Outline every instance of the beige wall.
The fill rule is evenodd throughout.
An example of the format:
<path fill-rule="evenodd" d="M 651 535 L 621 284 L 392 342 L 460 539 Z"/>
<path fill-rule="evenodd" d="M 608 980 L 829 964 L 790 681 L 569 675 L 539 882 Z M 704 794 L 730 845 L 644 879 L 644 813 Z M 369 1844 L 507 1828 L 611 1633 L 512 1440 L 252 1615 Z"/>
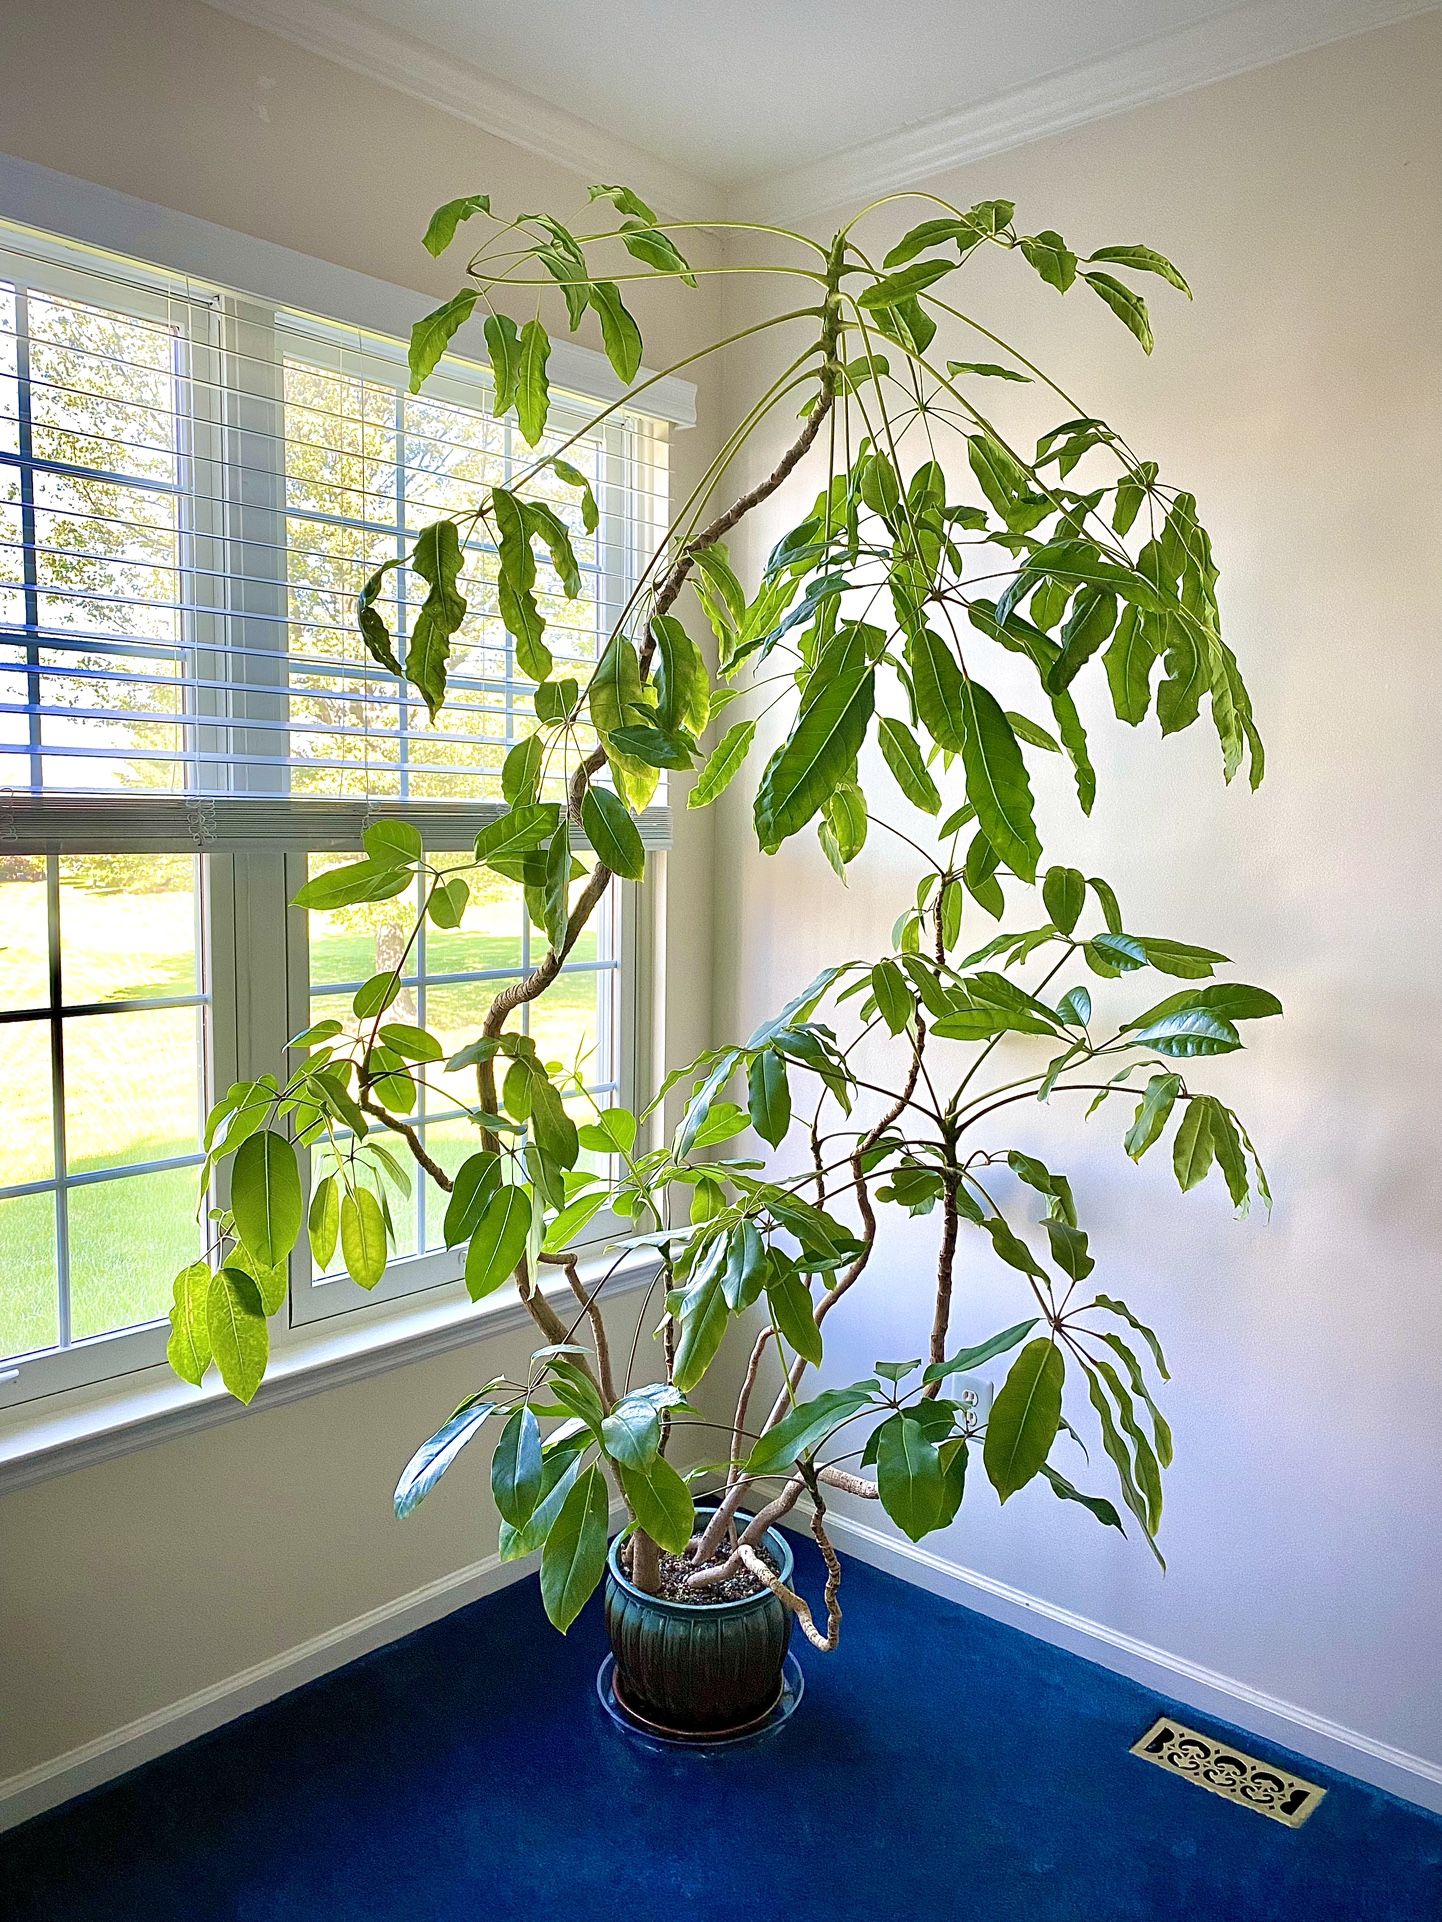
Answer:
<path fill-rule="evenodd" d="M 942 184 L 956 198 L 1012 194 L 1026 219 L 1092 242 L 1145 238 L 1177 256 L 1198 288 L 1195 310 L 1157 288 L 1158 356 L 1145 363 L 1115 322 L 994 263 L 985 302 L 1198 492 L 1219 544 L 1226 618 L 1252 679 L 1274 766 L 1260 797 L 1223 791 L 1204 729 L 1167 744 L 1099 732 L 1102 801 L 1084 829 L 1053 787 L 1042 797 L 1067 857 L 1111 876 L 1150 926 L 1217 943 L 1286 999 L 1289 1020 L 1217 1073 L 1268 1149 L 1280 1202 L 1273 1223 L 1234 1224 L 1211 1191 L 1179 1200 L 1162 1167 L 1126 1165 L 1111 1132 L 1066 1130 L 1054 1157 L 1074 1170 L 1108 1281 L 1150 1308 L 1173 1350 L 1179 1455 L 1166 1528 L 1172 1575 L 1031 1490 L 998 1515 L 979 1486 L 940 1551 L 973 1568 L 1416 1752 L 1438 1758 L 1438 1361 L 1436 888 L 1438 148 L 1438 22 L 1430 18 L 986 162 Z M 494 1544 L 483 1465 L 400 1528 L 387 1513 L 396 1466 L 435 1414 L 530 1344 L 510 1336 L 65 1476 L 0 1500 L 0 1780 L 472 1563 Z M 0 79 L 0 145 L 12 153 L 394 281 L 447 290 L 415 238 L 432 204 L 466 189 L 539 205 L 574 199 L 584 184 L 469 127 L 186 0 L 45 0 L 7 16 Z M 843 895 L 810 843 L 760 861 L 738 804 L 726 809 L 716 871 L 714 1034 L 739 1032 L 823 961 L 883 945 L 906 870 L 876 847 Z M 710 819 L 683 813 L 667 891 L 669 1057 L 678 1060 L 712 1037 Z M 852 1299 L 837 1374 L 902 1350 L 897 1301 L 922 1313 L 911 1230 L 895 1230 L 883 1301 Z M 689 350 L 717 317 L 706 293 L 645 312 L 653 361 Z M 676 439 L 678 486 L 698 471 L 721 400 L 702 374 L 702 429 Z M 964 1287 L 957 1327 L 982 1329 L 1005 1305 L 980 1267 Z M 762 378 L 760 357 L 736 367 L 732 402 Z"/>
<path fill-rule="evenodd" d="M 1267 1157 L 1278 1201 L 1273 1221 L 1234 1222 L 1213 1186 L 1181 1198 L 1161 1154 L 1135 1169 L 1121 1154 L 1119 1118 L 1029 1114 L 1002 1145 L 1034 1146 L 1073 1175 L 1104 1285 L 1163 1331 L 1176 1378 L 1166 1398 L 1178 1435 L 1164 1534 L 1171 1574 L 1035 1485 L 999 1511 L 979 1475 L 955 1527 L 925 1545 L 957 1563 L 1436 1762 L 1442 1759 L 1442 1651 L 1436 1607 L 1442 1587 L 1442 1230 L 1439 1226 L 1438 783 L 1439 644 L 1439 28 L 1435 14 L 999 157 L 931 184 L 961 206 L 988 195 L 1015 198 L 1022 232 L 1052 225 L 1082 248 L 1143 239 L 1177 259 L 1197 290 L 1195 308 L 1154 284 L 1154 361 L 1081 289 L 1062 300 L 1012 258 L 988 254 L 967 277 L 970 303 L 1198 496 L 1220 557 L 1223 616 L 1253 688 L 1272 768 L 1258 796 L 1222 788 L 1217 745 L 1205 724 L 1169 742 L 1120 729 L 1090 695 L 1101 799 L 1085 824 L 1050 769 L 1035 770 L 1054 857 L 1113 878 L 1133 925 L 1215 945 L 1284 998 L 1287 1020 L 1257 1029 L 1249 1052 L 1197 1077 L 1237 1102 Z M 763 860 L 735 794 L 718 835 L 717 1041 L 744 1033 L 825 961 L 881 951 L 917 872 L 898 844 L 877 832 L 843 892 L 808 834 Z M 933 1234 L 893 1215 L 877 1285 L 828 1322 L 829 1374 L 852 1380 L 878 1358 L 918 1352 Z M 993 1262 L 966 1257 L 954 1330 L 972 1340 L 1016 1317 Z M 917 213 L 891 208 L 874 225 L 877 253 Z M 751 560 L 790 522 L 769 510 L 751 542 Z M 762 380 L 759 355 L 728 395 L 728 412 Z M 764 472 L 788 428 L 784 420 L 750 465 Z M 986 358 L 952 337 L 935 350 Z M 751 311 L 728 293 L 728 325 Z"/>
<path fill-rule="evenodd" d="M 411 1448 L 479 1381 L 524 1359 L 532 1343 L 513 1335 L 268 1412 L 262 1404 L 242 1419 L 0 1498 L 0 1782 L 472 1564 L 496 1547 L 482 1456 L 403 1527 L 389 1515 L 390 1489 Z M 453 271 L 425 256 L 418 238 L 434 205 L 461 192 L 490 190 L 499 206 L 582 207 L 587 183 L 458 121 L 188 0 L 49 0 L 6 10 L 0 71 L 0 150 L 396 283 L 449 293 Z M 667 984 L 664 1053 L 684 1059 L 707 1043 L 709 1015 L 709 818 L 681 808 L 665 882 L 660 935 Z M 717 302 L 705 281 L 698 292 L 633 299 L 652 367 L 680 358 L 713 336 Z M 682 498 L 707 459 L 708 372 L 696 369 L 702 426 L 672 437 L 672 489 Z M 635 1313 L 635 1296 L 618 1305 L 620 1321 Z"/>

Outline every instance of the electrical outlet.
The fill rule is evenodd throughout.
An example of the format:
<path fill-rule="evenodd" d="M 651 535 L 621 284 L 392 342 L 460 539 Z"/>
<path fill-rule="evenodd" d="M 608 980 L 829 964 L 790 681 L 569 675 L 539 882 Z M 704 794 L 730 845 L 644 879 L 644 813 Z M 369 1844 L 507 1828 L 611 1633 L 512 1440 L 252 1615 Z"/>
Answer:
<path fill-rule="evenodd" d="M 958 1404 L 960 1424 L 966 1432 L 973 1432 L 984 1426 L 989 1418 L 994 1392 L 993 1384 L 989 1378 L 975 1374 L 963 1374 L 950 1379 L 947 1386 L 947 1394 Z"/>

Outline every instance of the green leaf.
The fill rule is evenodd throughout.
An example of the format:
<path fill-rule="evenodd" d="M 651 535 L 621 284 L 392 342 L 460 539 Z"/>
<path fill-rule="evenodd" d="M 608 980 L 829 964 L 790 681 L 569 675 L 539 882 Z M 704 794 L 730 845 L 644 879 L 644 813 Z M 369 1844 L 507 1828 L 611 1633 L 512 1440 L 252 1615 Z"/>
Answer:
<path fill-rule="evenodd" d="M 455 1174 L 453 1188 L 447 1202 L 443 1226 L 443 1238 L 446 1247 L 454 1247 L 469 1239 L 474 1232 L 486 1203 L 499 1187 L 501 1178 L 500 1155 L 487 1149 L 468 1156 Z"/>
<path fill-rule="evenodd" d="M 622 185 L 594 184 L 589 187 L 588 202 L 593 203 L 599 200 L 606 200 L 613 204 L 621 214 L 637 219 L 649 226 L 654 225 L 658 219 L 657 214 L 631 189 Z"/>
<path fill-rule="evenodd" d="M 623 1396 L 601 1422 L 601 1439 L 607 1455 L 618 1464 L 634 1468 L 642 1468 L 657 1455 L 661 1437 L 661 1409 L 682 1400 L 680 1391 L 669 1385 L 660 1383 Z"/>
<path fill-rule="evenodd" d="M 632 256 L 666 274 L 673 274 L 693 289 L 697 284 L 696 277 L 673 241 L 650 225 L 632 226 L 628 224 L 619 229 L 623 245 Z"/>
<path fill-rule="evenodd" d="M 329 1268 L 337 1248 L 339 1229 L 339 1189 L 335 1176 L 327 1174 L 318 1181 L 312 1195 L 308 1216 L 308 1233 L 314 1270 L 318 1275 Z"/>
<path fill-rule="evenodd" d="M 791 1099 L 785 1060 L 772 1049 L 766 1048 L 754 1057 L 748 1070 L 748 1109 L 752 1125 L 758 1134 L 773 1147 L 778 1147 L 789 1129 L 791 1117 Z"/>
<path fill-rule="evenodd" d="M 535 1510 L 525 1525 L 519 1530 L 502 1521 L 498 1534 L 498 1545 L 501 1562 L 509 1562 L 530 1554 L 542 1547 L 566 1498 L 577 1481 L 581 1465 L 579 1448 L 572 1447 L 548 1448 L 543 1458 L 542 1493 Z"/>
<path fill-rule="evenodd" d="M 745 1473 L 752 1475 L 769 1475 L 790 1467 L 798 1457 L 817 1447 L 830 1433 L 872 1401 L 875 1390 L 875 1384 L 863 1384 L 845 1388 L 826 1390 L 811 1400 L 798 1405 L 757 1441 L 745 1465 Z"/>
<path fill-rule="evenodd" d="M 1044 1462 L 1040 1471 L 1058 1497 L 1080 1504 L 1091 1512 L 1103 1524 L 1114 1528 L 1125 1536 L 1125 1532 L 1113 1503 L 1103 1498 L 1086 1494 L 1080 1491 L 1048 1464 Z"/>
<path fill-rule="evenodd" d="M 792 1264 L 773 1258 L 766 1285 L 767 1297 L 776 1326 L 783 1337 L 801 1358 L 813 1365 L 819 1365 L 823 1353 L 821 1333 L 815 1319 L 815 1312 L 810 1290 L 802 1272 Z"/>
<path fill-rule="evenodd" d="M 260 1130 L 243 1142 L 232 1164 L 230 1205 L 239 1239 L 255 1259 L 268 1268 L 285 1261 L 299 1237 L 304 1212 L 300 1179 L 294 1148 L 288 1140 L 270 1130 Z"/>
<path fill-rule="evenodd" d="M 983 1456 L 987 1474 L 1003 1503 L 1039 1472 L 1055 1439 L 1060 1424 L 1064 1363 L 1060 1348 L 1050 1339 L 1042 1336 L 1029 1343 L 1018 1356 L 996 1396 L 987 1425 Z"/>
<path fill-rule="evenodd" d="M 699 737 L 708 722 L 710 705 L 710 684 L 701 650 L 678 619 L 672 616 L 655 616 L 650 629 L 656 643 L 658 655 L 654 679 L 657 692 L 657 721 L 664 730 Z"/>
<path fill-rule="evenodd" d="M 173 1283 L 173 1301 L 169 1315 L 171 1332 L 167 1345 L 167 1359 L 177 1377 L 199 1387 L 212 1358 L 212 1347 L 208 1324 L 208 1307 L 212 1278 L 208 1263 L 200 1260 L 181 1270 Z"/>
<path fill-rule="evenodd" d="M 269 1349 L 268 1327 L 259 1288 L 254 1278 L 235 1267 L 223 1267 L 209 1282 L 206 1303 L 206 1328 L 213 1356 L 226 1389 L 243 1404 L 251 1402 L 265 1374 Z"/>
<path fill-rule="evenodd" d="M 556 832 L 559 821 L 558 804 L 532 802 L 515 806 L 482 829 L 473 844 L 477 863 L 490 863 L 498 857 L 511 858 L 545 848 Z"/>
<path fill-rule="evenodd" d="M 540 1575 L 543 1603 L 552 1624 L 565 1633 L 605 1574 L 608 1522 L 608 1504 L 605 1481 L 599 1468 L 593 1464 L 584 1470 L 570 1489 L 545 1540 Z"/>
<path fill-rule="evenodd" d="M 463 559 L 456 523 L 445 519 L 422 530 L 416 541 L 412 559 L 413 568 L 428 584 L 428 592 L 415 622 L 406 653 L 406 676 L 424 697 L 430 717 L 433 721 L 445 697 L 450 638 L 463 622 L 468 606 L 458 584 Z"/>
<path fill-rule="evenodd" d="M 379 1199 L 369 1188 L 357 1188 L 342 1197 L 339 1210 L 339 1233 L 342 1253 L 347 1272 L 358 1285 L 368 1289 L 374 1287 L 384 1275 L 387 1253 L 387 1239 L 384 1214 Z"/>
<path fill-rule="evenodd" d="M 658 769 L 690 769 L 693 759 L 693 749 L 686 740 L 655 725 L 640 723 L 616 727 L 608 736 L 607 744 L 624 757 Z"/>
<path fill-rule="evenodd" d="M 433 213 L 423 237 L 423 244 L 432 256 L 439 257 L 451 244 L 460 223 L 479 213 L 490 213 L 490 197 L 486 193 L 458 197 L 443 204 Z"/>
<path fill-rule="evenodd" d="M 869 310 L 886 309 L 911 298 L 923 289 L 956 270 L 958 262 L 944 259 L 918 262 L 899 271 L 880 278 L 859 295 L 859 304 Z"/>
<path fill-rule="evenodd" d="M 920 748 L 911 729 L 892 717 L 884 716 L 878 722 L 878 739 L 885 760 L 904 796 L 923 812 L 936 815 L 941 807 L 939 792 L 922 756 Z"/>
<path fill-rule="evenodd" d="M 403 1469 L 394 1493 L 394 1512 L 402 1520 L 413 1511 L 441 1478 L 461 1450 L 496 1410 L 494 1403 L 474 1399 L 463 1404 L 443 1427 L 422 1444 Z"/>
<path fill-rule="evenodd" d="M 1152 624 L 1135 606 L 1127 606 L 1103 658 L 1116 715 L 1129 725 L 1137 725 L 1146 715 L 1151 701 L 1151 677 L 1158 655 Z"/>
<path fill-rule="evenodd" d="M 1173 1150 L 1174 1168 L 1179 1186 L 1185 1192 L 1196 1186 L 1204 1179 L 1212 1164 L 1213 1148 L 1208 1109 L 1202 1100 L 1194 1099 L 1188 1103 L 1175 1137 Z"/>
<path fill-rule="evenodd" d="M 531 1194 L 518 1185 L 504 1185 L 489 1195 L 483 1205 L 467 1251 L 464 1277 L 471 1300 L 479 1301 L 500 1287 L 513 1274 L 525 1252 L 532 1216 Z"/>
<path fill-rule="evenodd" d="M 1149 965 L 1161 972 L 1183 978 L 1198 978 L 1211 975 L 1215 963 L 1225 963 L 1229 958 L 1219 952 L 1157 937 L 1136 937 Z"/>
<path fill-rule="evenodd" d="M 569 920 L 569 895 L 571 875 L 571 855 L 569 819 L 563 816 L 547 848 L 542 889 L 544 930 L 551 948 L 559 954 L 565 946 Z"/>
<path fill-rule="evenodd" d="M 1277 1016 L 1283 1012 L 1280 1000 L 1268 991 L 1240 983 L 1217 982 L 1203 987 L 1180 990 L 1124 1025 L 1123 1032 L 1145 1027 L 1167 1015 L 1193 1008 L 1205 1008 L 1231 1022 Z"/>
<path fill-rule="evenodd" d="M 517 415 L 522 434 L 528 445 L 535 446 L 544 435 L 549 411 L 550 397 L 547 369 L 550 352 L 550 339 L 540 320 L 532 318 L 520 330 L 517 353 L 516 397 Z"/>
<path fill-rule="evenodd" d="M 513 1527 L 521 1529 L 530 1518 L 540 1497 L 542 1484 L 542 1456 L 540 1430 L 536 1417 L 529 1407 L 522 1405 L 514 1409 L 505 1424 L 496 1445 L 491 1464 L 491 1483 L 493 1498 L 503 1520 Z"/>
<path fill-rule="evenodd" d="M 1160 1137 L 1181 1089 L 1181 1078 L 1174 1074 L 1167 1073 L 1152 1076 L 1136 1110 L 1134 1120 L 1125 1138 L 1125 1150 L 1134 1161 L 1138 1161 L 1151 1145 Z"/>
<path fill-rule="evenodd" d="M 1249 1186 L 1245 1160 L 1240 1139 L 1229 1111 L 1212 1096 L 1202 1096 L 1193 1098 L 1192 1107 L 1205 1107 L 1207 1113 L 1209 1137 L 1234 1206 L 1244 1212 L 1249 1199 Z"/>
<path fill-rule="evenodd" d="M 1099 271 L 1090 273 L 1084 271 L 1082 277 L 1133 333 L 1148 355 L 1153 349 L 1153 337 L 1145 304 L 1141 297 L 1108 274 Z"/>
<path fill-rule="evenodd" d="M 621 800 L 609 789 L 588 785 L 582 799 L 582 823 L 591 847 L 602 864 L 625 880 L 640 881 L 644 874 L 645 854 L 639 831 L 629 811 Z"/>
<path fill-rule="evenodd" d="M 497 418 L 503 418 L 516 402 L 520 377 L 520 345 L 518 331 L 513 320 L 502 314 L 489 314 L 482 325 L 489 355 L 494 389 L 494 411 Z"/>
<path fill-rule="evenodd" d="M 1105 1309 L 1127 1322 L 1147 1343 L 1162 1380 L 1171 1380 L 1159 1339 L 1148 1326 L 1140 1321 L 1125 1303 L 1119 1299 L 1099 1293 L 1095 1298 L 1095 1305 Z"/>
<path fill-rule="evenodd" d="M 600 320 L 604 349 L 612 367 L 621 381 L 629 385 L 640 368 L 643 352 L 642 338 L 636 322 L 624 305 L 618 288 L 610 282 L 594 282 L 589 287 L 589 299 Z"/>
<path fill-rule="evenodd" d="M 427 912 L 433 924 L 439 928 L 449 930 L 459 927 L 468 905 L 470 892 L 468 884 L 457 875 L 436 884 L 428 899 Z"/>
<path fill-rule="evenodd" d="M 685 1550 L 695 1527 L 695 1509 L 690 1489 L 675 1468 L 658 1453 L 641 1467 L 618 1465 L 618 1473 L 623 1491 L 639 1525 L 663 1551 L 678 1555 Z"/>
<path fill-rule="evenodd" d="M 1187 1059 L 1235 1051 L 1242 1046 L 1237 1029 L 1230 1023 L 1206 1009 L 1199 1008 L 1169 1015 L 1141 1030 L 1134 1037 L 1135 1041 L 1166 1057 Z"/>
<path fill-rule="evenodd" d="M 948 373 L 953 376 L 968 374 L 1029 384 L 1032 376 L 992 363 L 949 360 L 947 364 Z"/>
<path fill-rule="evenodd" d="M 902 1033 L 915 1010 L 914 1000 L 906 984 L 906 978 L 895 962 L 885 959 L 873 966 L 870 975 L 870 984 L 878 1009 L 890 1032 L 895 1035 Z"/>
<path fill-rule="evenodd" d="M 948 1359 L 928 1366 L 923 1375 L 923 1382 L 927 1385 L 943 1380 L 951 1374 L 972 1372 L 987 1361 L 1014 1348 L 1036 1324 L 1037 1318 L 1033 1317 L 1009 1328 L 981 1343 L 959 1351 Z"/>
<path fill-rule="evenodd" d="M 1102 248 L 1088 257 L 1088 261 L 1099 261 L 1127 267 L 1135 271 L 1144 271 L 1158 274 L 1190 299 L 1193 291 L 1174 265 L 1158 252 L 1142 244 Z"/>
<path fill-rule="evenodd" d="M 914 622 L 906 634 L 905 657 L 914 690 L 918 714 L 924 727 L 938 745 L 951 752 L 960 751 L 964 742 L 962 715 L 962 674 L 952 649 L 929 626 Z"/>
<path fill-rule="evenodd" d="M 728 1251 L 725 1235 L 717 1235 L 705 1250 L 680 1303 L 680 1330 L 673 1373 L 675 1384 L 683 1393 L 689 1393 L 699 1383 L 718 1351 L 730 1318 L 724 1287 Z"/>
<path fill-rule="evenodd" d="M 340 868 L 328 870 L 303 885 L 293 898 L 292 905 L 309 910 L 327 911 L 340 907 L 392 898 L 413 884 L 413 872 L 408 866 L 399 866 L 391 861 L 379 861 L 368 857 Z"/>
<path fill-rule="evenodd" d="M 1116 594 L 1108 587 L 1101 586 L 1082 590 L 1077 596 L 1072 611 L 1061 630 L 1059 654 L 1045 674 L 1047 690 L 1054 693 L 1066 689 L 1084 665 L 1109 639 L 1117 620 L 1118 603 Z"/>
<path fill-rule="evenodd" d="M 1075 281 L 1078 263 L 1076 254 L 1067 247 L 1061 236 L 1052 230 L 1044 230 L 1035 236 L 1021 238 L 1020 245 L 1023 255 L 1047 283 L 1065 293 Z"/>
<path fill-rule="evenodd" d="M 1018 711 L 1006 710 L 1006 717 L 1018 739 L 1047 752 L 1058 753 L 1063 751 L 1060 743 L 1045 729 Z"/>
<path fill-rule="evenodd" d="M 590 480 L 580 469 L 560 456 L 555 456 L 551 462 L 552 469 L 564 483 L 579 490 L 583 530 L 589 534 L 595 533 L 599 525 L 599 509 Z"/>
<path fill-rule="evenodd" d="M 871 718 L 874 696 L 874 674 L 868 648 L 870 630 L 857 623 L 848 623 L 824 646 L 803 692 L 797 719 L 787 739 L 768 762 L 756 795 L 755 816 L 758 839 L 764 852 L 773 853 L 816 814 L 855 761 Z"/>
<path fill-rule="evenodd" d="M 884 1510 L 913 1542 L 939 1527 L 945 1504 L 945 1483 L 939 1451 L 917 1418 L 901 1411 L 883 1423 L 877 1433 L 877 1490 Z"/>
<path fill-rule="evenodd" d="M 1033 881 L 1040 851 L 1032 814 L 1032 797 L 1025 764 L 1009 721 L 991 693 L 969 678 L 961 686 L 962 751 L 968 801 L 976 808 L 979 824 L 1004 862 L 1023 880 Z"/>
<path fill-rule="evenodd" d="M 470 316 L 476 304 L 478 293 L 474 288 L 463 289 L 412 326 L 408 356 L 411 394 L 418 393 L 425 380 L 438 364 L 450 340 Z"/>
<path fill-rule="evenodd" d="M 1071 934 L 1085 906 L 1086 882 L 1082 874 L 1074 868 L 1054 866 L 1047 871 L 1043 884 L 1043 901 L 1052 923 L 1064 933 Z"/>
<path fill-rule="evenodd" d="M 710 804 L 724 791 L 744 763 L 757 727 L 756 721 L 748 719 L 735 722 L 723 735 L 701 769 L 688 797 L 688 808 L 699 808 Z"/>
<path fill-rule="evenodd" d="M 622 1107 L 610 1107 L 597 1114 L 593 1121 L 582 1126 L 579 1131 L 579 1139 L 583 1146 L 604 1154 L 629 1155 L 634 1148 L 638 1133 L 638 1118 L 630 1111 Z"/>

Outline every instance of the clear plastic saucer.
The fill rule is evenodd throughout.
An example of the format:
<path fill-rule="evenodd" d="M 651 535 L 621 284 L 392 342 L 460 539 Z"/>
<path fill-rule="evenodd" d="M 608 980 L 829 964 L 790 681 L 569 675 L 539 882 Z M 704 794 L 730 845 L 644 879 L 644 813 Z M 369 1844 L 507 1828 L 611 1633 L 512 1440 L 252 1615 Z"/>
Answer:
<path fill-rule="evenodd" d="M 767 1738 L 792 1717 L 804 1694 L 804 1674 L 795 1656 L 789 1653 L 784 1660 L 780 1693 L 771 1707 L 756 1719 L 732 1731 L 691 1733 L 669 1730 L 638 1715 L 617 1696 L 615 1685 L 616 1659 L 609 1651 L 597 1672 L 596 1689 L 601 1706 L 612 1723 L 636 1743 L 658 1752 L 684 1750 L 706 1754 L 754 1743 Z"/>

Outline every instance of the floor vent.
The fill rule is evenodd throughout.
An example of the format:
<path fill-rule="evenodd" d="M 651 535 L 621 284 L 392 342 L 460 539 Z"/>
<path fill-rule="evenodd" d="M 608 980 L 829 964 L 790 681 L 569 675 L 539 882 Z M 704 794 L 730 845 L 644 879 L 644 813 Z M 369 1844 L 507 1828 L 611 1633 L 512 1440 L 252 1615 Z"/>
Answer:
<path fill-rule="evenodd" d="M 1212 1792 L 1294 1829 L 1306 1821 L 1326 1793 L 1325 1789 L 1219 1741 L 1184 1726 L 1169 1717 L 1162 1717 L 1133 1747 L 1130 1752 L 1178 1774 Z"/>

